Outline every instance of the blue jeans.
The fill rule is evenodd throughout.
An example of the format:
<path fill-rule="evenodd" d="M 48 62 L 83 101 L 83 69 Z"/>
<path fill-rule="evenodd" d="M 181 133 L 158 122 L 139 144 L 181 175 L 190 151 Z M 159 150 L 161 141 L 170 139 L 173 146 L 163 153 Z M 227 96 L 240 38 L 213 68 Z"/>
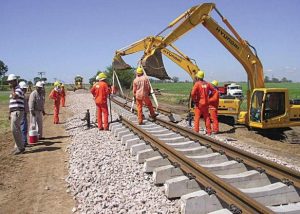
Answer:
<path fill-rule="evenodd" d="M 22 137 L 22 141 L 24 144 L 27 143 L 28 126 L 27 115 L 27 113 L 24 112 L 24 115 L 21 121 L 21 125 L 20 123 L 21 127 Z"/>

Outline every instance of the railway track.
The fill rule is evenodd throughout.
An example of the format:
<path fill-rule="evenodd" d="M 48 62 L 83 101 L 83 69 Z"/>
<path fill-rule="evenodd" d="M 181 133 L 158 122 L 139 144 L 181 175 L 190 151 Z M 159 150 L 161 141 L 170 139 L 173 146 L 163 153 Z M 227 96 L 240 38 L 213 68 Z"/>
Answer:
<path fill-rule="evenodd" d="M 300 213 L 299 180 L 299 173 L 288 168 L 240 150 L 209 137 L 201 135 L 183 127 L 177 125 L 168 121 L 169 116 L 159 116 L 154 123 L 145 119 L 145 125 L 137 126 L 137 117 L 129 111 L 131 107 L 121 98 L 112 98 L 114 110 L 120 115 L 120 122 L 111 124 L 110 128 L 113 133 L 130 151 L 136 158 L 139 163 L 144 163 L 144 171 L 153 174 L 155 184 L 160 185 L 164 184 L 166 197 L 171 198 L 181 198 L 182 204 L 181 213 Z M 144 115 L 148 115 L 145 110 Z"/>

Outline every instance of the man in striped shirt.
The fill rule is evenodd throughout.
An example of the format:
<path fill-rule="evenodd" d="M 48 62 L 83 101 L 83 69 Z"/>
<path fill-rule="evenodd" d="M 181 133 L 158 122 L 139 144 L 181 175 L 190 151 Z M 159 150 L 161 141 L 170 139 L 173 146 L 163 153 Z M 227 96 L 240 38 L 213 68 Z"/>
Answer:
<path fill-rule="evenodd" d="M 11 128 L 13 135 L 13 136 L 15 143 L 15 148 L 16 148 L 13 153 L 15 155 L 22 154 L 25 150 L 24 146 L 22 142 L 21 123 L 21 121 L 24 115 L 24 94 L 21 88 L 18 86 L 17 79 L 16 75 L 12 74 L 11 73 L 8 77 L 7 81 L 12 91 L 10 95 L 9 110 L 9 114 L 10 112 L 9 118 L 11 122 Z"/>

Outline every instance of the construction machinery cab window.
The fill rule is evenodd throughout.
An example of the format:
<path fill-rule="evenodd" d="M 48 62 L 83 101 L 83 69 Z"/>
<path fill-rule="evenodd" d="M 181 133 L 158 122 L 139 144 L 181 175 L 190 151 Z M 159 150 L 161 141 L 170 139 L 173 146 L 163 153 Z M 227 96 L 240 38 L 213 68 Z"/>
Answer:
<path fill-rule="evenodd" d="M 252 97 L 251 103 L 250 116 L 250 120 L 256 122 L 261 122 L 261 117 L 262 103 L 264 92 L 262 91 L 255 91 Z"/>
<path fill-rule="evenodd" d="M 282 115 L 285 113 L 285 93 L 283 92 L 268 92 L 266 95 L 264 108 L 264 112 L 263 119 L 266 120 L 267 120 L 274 117 Z"/>

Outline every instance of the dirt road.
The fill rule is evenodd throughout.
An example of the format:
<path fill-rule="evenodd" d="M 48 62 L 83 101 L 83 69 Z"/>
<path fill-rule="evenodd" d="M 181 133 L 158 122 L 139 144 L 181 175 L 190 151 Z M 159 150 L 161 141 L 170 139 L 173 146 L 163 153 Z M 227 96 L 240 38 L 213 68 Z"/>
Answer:
<path fill-rule="evenodd" d="M 66 191 L 66 187 L 65 178 L 67 174 L 67 163 L 68 157 L 65 149 L 69 142 L 69 138 L 64 130 L 63 124 L 53 125 L 52 102 L 47 100 L 46 105 L 46 111 L 49 115 L 44 116 L 44 136 L 46 139 L 41 141 L 36 145 L 27 149 L 24 154 L 17 156 L 12 156 L 10 153 L 13 148 L 12 137 L 10 132 L 5 133 L 0 140 L 0 213 L 71 213 L 74 206 L 74 202 L 71 197 Z M 68 116 L 66 109 L 62 109 L 60 116 L 62 123 Z"/>

